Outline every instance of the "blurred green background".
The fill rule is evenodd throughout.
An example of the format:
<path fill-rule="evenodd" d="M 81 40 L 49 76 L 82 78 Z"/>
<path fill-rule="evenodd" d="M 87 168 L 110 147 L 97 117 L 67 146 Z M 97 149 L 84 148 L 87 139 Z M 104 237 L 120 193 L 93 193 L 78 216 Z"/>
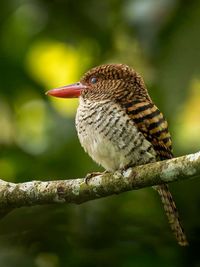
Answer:
<path fill-rule="evenodd" d="M 82 177 L 89 172 L 101 170 L 84 152 L 79 143 L 74 126 L 74 118 L 78 102 L 74 100 L 53 99 L 46 96 L 45 91 L 55 87 L 78 81 L 81 75 L 90 68 L 103 63 L 124 63 L 133 67 L 142 74 L 153 99 L 168 119 L 173 139 L 175 156 L 200 151 L 200 1 L 162 0 L 86 0 L 2 0 L 0 6 L 0 177 L 6 181 L 21 182 L 36 179 L 40 180 L 59 179 Z M 171 232 L 158 196 L 151 188 L 144 189 L 86 203 L 79 206 L 73 205 L 61 205 L 24 208 L 16 210 L 0 221 L 0 267 L 34 267 L 121 266 L 125 267 L 162 266 L 200 266 L 200 193 L 200 178 L 172 184 L 170 187 L 176 201 L 190 244 L 189 248 L 179 248 Z"/>

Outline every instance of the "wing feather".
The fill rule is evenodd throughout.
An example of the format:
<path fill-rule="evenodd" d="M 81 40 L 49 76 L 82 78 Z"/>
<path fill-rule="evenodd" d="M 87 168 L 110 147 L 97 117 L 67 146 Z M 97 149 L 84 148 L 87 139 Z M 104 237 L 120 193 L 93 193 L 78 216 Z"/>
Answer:
<path fill-rule="evenodd" d="M 123 106 L 126 110 L 127 113 L 137 126 L 138 128 L 143 134 L 148 141 L 151 142 L 160 160 L 168 159 L 173 157 L 172 148 L 171 136 L 168 130 L 168 124 L 163 115 L 160 111 L 152 102 L 146 101 L 141 101 L 131 101 L 123 104 Z"/>

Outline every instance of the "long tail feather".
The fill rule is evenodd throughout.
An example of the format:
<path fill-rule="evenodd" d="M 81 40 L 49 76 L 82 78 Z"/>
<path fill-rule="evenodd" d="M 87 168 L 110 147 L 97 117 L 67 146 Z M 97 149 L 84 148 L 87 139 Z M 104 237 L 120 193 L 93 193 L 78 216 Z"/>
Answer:
<path fill-rule="evenodd" d="M 165 184 L 162 185 L 153 187 L 157 190 L 161 198 L 161 200 L 164 206 L 164 209 L 168 218 L 169 223 L 174 234 L 177 240 L 179 245 L 183 246 L 187 246 L 188 244 L 188 242 L 182 226 L 181 225 L 178 212 L 174 201 L 170 192 L 167 185 Z"/>

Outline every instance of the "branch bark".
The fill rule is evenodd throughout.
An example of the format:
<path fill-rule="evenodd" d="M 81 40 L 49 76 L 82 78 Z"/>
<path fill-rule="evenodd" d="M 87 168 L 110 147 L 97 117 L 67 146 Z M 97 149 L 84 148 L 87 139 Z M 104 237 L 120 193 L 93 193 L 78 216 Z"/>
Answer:
<path fill-rule="evenodd" d="M 102 173 L 87 180 L 84 178 L 65 180 L 49 181 L 33 181 L 22 183 L 11 183 L 0 179 L 0 215 L 4 215 L 13 209 L 21 207 L 57 203 L 74 203 L 79 204 L 87 201 L 104 197 L 128 191 L 175 181 L 186 179 L 200 175 L 200 152 L 184 156 L 181 157 L 149 164 L 128 169 L 122 172 L 118 171 L 114 173 Z"/>

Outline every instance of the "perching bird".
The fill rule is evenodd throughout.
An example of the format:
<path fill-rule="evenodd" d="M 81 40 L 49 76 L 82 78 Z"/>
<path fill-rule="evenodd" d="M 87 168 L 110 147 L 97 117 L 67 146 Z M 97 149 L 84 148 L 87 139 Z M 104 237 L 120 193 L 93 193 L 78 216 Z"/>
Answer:
<path fill-rule="evenodd" d="M 135 166 L 157 161 L 173 158 L 170 134 L 168 130 L 168 125 L 163 115 L 151 100 L 143 80 L 141 76 L 133 69 L 123 64 L 106 64 L 94 68 L 90 70 L 81 78 L 80 82 L 70 85 L 48 91 L 48 95 L 65 98 L 79 97 L 80 101 L 76 117 L 76 126 L 80 142 L 84 149 L 92 158 L 96 162 L 101 165 L 108 171 L 116 171 L 131 166 Z M 183 246 L 188 244 L 187 240 L 180 222 L 175 203 L 169 190 L 167 185 L 154 186 L 159 194 L 171 227 L 179 244 Z"/>

